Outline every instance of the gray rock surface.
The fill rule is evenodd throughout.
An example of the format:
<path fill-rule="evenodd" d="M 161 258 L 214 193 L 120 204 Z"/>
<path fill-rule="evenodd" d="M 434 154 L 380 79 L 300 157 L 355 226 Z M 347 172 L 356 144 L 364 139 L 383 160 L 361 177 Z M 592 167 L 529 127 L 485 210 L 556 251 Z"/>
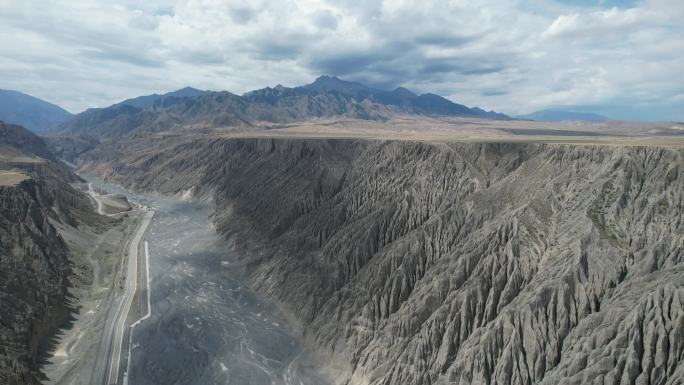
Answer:
<path fill-rule="evenodd" d="M 684 380 L 684 151 L 669 148 L 524 144 L 455 144 L 342 140 L 204 139 L 165 139 L 131 142 L 82 157 L 83 165 L 132 188 L 196 196 L 213 201 L 215 227 L 239 249 L 252 284 L 283 307 L 310 348 L 317 352 L 339 384 L 681 384 Z"/>
<path fill-rule="evenodd" d="M 95 221 L 95 214 L 85 195 L 69 186 L 79 178 L 70 172 L 64 165 L 57 163 L 39 138 L 19 126 L 0 124 L 0 148 L 7 152 L 20 153 L 23 159 L 31 158 L 41 160 L 24 162 L 0 160 L 0 169 L 10 167 L 25 174 L 29 177 L 15 186 L 0 186 L 0 384 L 7 385 L 40 383 L 37 368 L 38 353 L 41 342 L 67 320 L 70 306 L 74 303 L 67 295 L 71 266 L 68 247 L 54 226 L 55 222 L 76 227 L 81 220 Z"/>

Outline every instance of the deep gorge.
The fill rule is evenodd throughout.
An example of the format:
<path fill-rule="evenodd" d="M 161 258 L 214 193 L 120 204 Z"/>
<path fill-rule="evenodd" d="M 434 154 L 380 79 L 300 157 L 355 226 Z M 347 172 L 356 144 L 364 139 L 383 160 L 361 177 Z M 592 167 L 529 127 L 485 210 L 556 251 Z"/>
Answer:
<path fill-rule="evenodd" d="M 212 201 L 215 228 L 240 251 L 252 286 L 284 308 L 308 347 L 326 362 L 340 384 L 546 383 L 551 384 L 675 384 L 684 374 L 684 292 L 683 155 L 680 150 L 654 147 L 583 146 L 542 144 L 474 144 L 310 139 L 234 139 L 204 137 L 161 139 L 152 143 L 132 141 L 82 155 L 81 166 L 132 189 L 182 195 Z"/>

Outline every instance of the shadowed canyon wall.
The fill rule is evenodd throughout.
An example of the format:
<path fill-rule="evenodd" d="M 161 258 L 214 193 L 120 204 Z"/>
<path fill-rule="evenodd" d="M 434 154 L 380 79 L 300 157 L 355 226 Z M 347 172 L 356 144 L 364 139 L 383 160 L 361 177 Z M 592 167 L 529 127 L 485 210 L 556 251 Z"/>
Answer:
<path fill-rule="evenodd" d="M 0 123 L 0 172 L 12 171 L 21 173 L 27 178 L 15 185 L 0 183 L 0 383 L 9 385 L 18 384 L 38 384 L 39 380 L 36 364 L 40 343 L 66 321 L 69 311 L 69 301 L 67 291 L 72 267 L 69 248 L 56 229 L 55 223 L 76 227 L 85 220 L 95 223 L 97 217 L 85 195 L 71 187 L 70 183 L 79 181 L 78 177 L 57 161 L 38 137 L 21 127 Z"/>

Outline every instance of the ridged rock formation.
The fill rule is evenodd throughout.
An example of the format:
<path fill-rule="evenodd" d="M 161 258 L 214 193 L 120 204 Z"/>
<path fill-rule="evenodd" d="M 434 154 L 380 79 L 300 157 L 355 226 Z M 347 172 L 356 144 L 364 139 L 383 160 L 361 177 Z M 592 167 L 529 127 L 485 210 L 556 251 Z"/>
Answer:
<path fill-rule="evenodd" d="M 305 86 L 290 88 L 279 86 L 251 91 L 241 96 L 226 91 L 218 92 L 205 92 L 192 89 L 185 89 L 163 95 L 152 95 L 135 98 L 104 108 L 93 108 L 80 113 L 51 131 L 61 138 L 72 136 L 82 136 L 88 141 L 93 137 L 102 140 L 119 140 L 123 137 L 161 131 L 175 131 L 202 130 L 210 128 L 219 128 L 235 130 L 256 130 L 276 124 L 290 123 L 309 119 L 326 118 L 348 118 L 370 120 L 384 120 L 399 116 L 460 116 L 509 120 L 509 116 L 491 111 L 487 112 L 477 107 L 469 108 L 434 94 L 417 95 L 403 88 L 387 91 L 377 90 L 358 83 L 349 82 L 333 77 L 321 76 L 314 82 Z"/>
<path fill-rule="evenodd" d="M 233 242 L 243 259 L 254 287 L 283 305 L 305 340 L 338 374 L 334 380 L 341 384 L 649 384 L 672 385 L 684 382 L 684 151 L 666 148 L 524 144 L 455 144 L 338 140 L 205 139 L 180 141 L 174 138 L 128 144 L 83 158 L 86 165 L 99 168 L 108 178 L 137 189 L 191 194 L 212 199 L 217 230 Z"/>
<path fill-rule="evenodd" d="M 15 154 L 21 153 L 24 159 L 28 156 L 35 157 L 33 162 L 4 161 L 0 157 L 0 169 L 10 167 L 25 174 L 29 178 L 16 185 L 0 185 L 0 384 L 7 385 L 40 383 L 35 365 L 40 342 L 63 323 L 68 313 L 67 289 L 70 270 L 69 249 L 53 225 L 54 221 L 74 226 L 84 218 L 95 219 L 95 214 L 86 196 L 72 188 L 69 183 L 79 179 L 61 164 L 55 162 L 40 139 L 19 126 L 0 124 L 0 147 Z"/>

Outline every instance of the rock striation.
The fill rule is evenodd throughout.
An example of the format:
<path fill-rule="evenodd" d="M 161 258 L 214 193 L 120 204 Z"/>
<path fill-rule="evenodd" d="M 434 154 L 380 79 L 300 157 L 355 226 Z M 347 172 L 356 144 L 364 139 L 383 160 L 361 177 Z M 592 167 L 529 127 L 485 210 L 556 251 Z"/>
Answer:
<path fill-rule="evenodd" d="M 152 143 L 140 141 L 83 156 L 83 166 L 99 169 L 106 178 L 136 189 L 190 195 L 213 202 L 215 228 L 235 245 L 253 286 L 282 305 L 306 343 L 330 369 L 336 383 L 353 385 L 498 384 L 682 384 L 684 377 L 684 151 L 672 148 L 530 144 L 425 143 L 349 140 L 167 138 Z"/>
<path fill-rule="evenodd" d="M 40 343 L 67 319 L 70 303 L 67 293 L 71 268 L 69 249 L 53 224 L 58 223 L 75 226 L 85 219 L 96 220 L 91 205 L 86 196 L 71 187 L 70 183 L 80 180 L 49 153 L 44 143 L 37 137 L 19 126 L 0 124 L 0 147 L 6 155 L 0 154 L 0 169 L 9 168 L 24 174 L 28 177 L 16 185 L 0 185 L 0 383 L 9 385 L 20 384 L 38 384 L 40 379 L 36 364 Z M 11 152 L 13 157 L 6 156 Z"/>

